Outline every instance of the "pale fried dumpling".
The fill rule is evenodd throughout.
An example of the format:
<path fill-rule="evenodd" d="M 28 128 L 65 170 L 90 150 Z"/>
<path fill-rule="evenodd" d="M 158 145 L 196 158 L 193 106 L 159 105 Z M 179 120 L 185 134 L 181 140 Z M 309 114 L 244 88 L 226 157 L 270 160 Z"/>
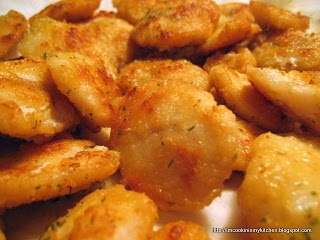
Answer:
<path fill-rule="evenodd" d="M 300 229 L 298 232 L 291 233 L 287 232 L 279 233 L 250 233 L 251 238 L 257 240 L 266 240 L 270 239 L 279 240 L 306 239 L 320 239 L 320 227 L 319 223 L 320 215 L 320 185 L 319 181 L 320 161 L 320 142 L 318 138 L 306 138 L 301 136 L 291 135 L 280 136 L 271 133 L 267 133 L 260 136 L 253 142 L 252 149 L 252 158 L 248 166 L 245 177 L 238 194 L 240 207 L 241 207 L 248 228 L 278 229 Z M 301 229 L 309 229 L 313 232 L 301 232 Z"/>
<path fill-rule="evenodd" d="M 105 240 L 121 240 L 125 239 L 136 240 L 147 240 L 151 234 L 153 226 L 158 217 L 157 207 L 146 195 L 132 191 L 127 190 L 121 185 L 116 185 L 106 189 L 100 189 L 93 192 L 85 197 L 73 208 L 64 216 L 52 223 L 44 234 L 40 239 L 43 240 L 49 239 L 54 240 L 63 240 L 67 239 L 72 240 L 86 239 Z"/>
<path fill-rule="evenodd" d="M 49 71 L 45 62 L 40 60 L 35 60 L 26 59 L 22 60 L 9 61 L 0 63 L 0 123 L 0 132 L 14 137 L 41 142 L 51 138 L 58 133 L 68 130 L 76 126 L 79 122 L 79 118 L 72 105 L 56 88 L 53 82 Z"/>
<path fill-rule="evenodd" d="M 103 146 L 97 146 L 92 141 L 84 140 L 62 139 L 45 143 L 41 145 L 33 144 L 28 144 L 24 145 L 15 153 L 4 156 L 0 158 L 0 196 L 0 209 L 4 209 L 14 207 L 23 204 L 41 200 L 44 200 L 73 193 L 90 187 L 92 183 L 105 180 L 117 170 L 119 165 L 119 152 L 108 150 L 108 148 Z"/>

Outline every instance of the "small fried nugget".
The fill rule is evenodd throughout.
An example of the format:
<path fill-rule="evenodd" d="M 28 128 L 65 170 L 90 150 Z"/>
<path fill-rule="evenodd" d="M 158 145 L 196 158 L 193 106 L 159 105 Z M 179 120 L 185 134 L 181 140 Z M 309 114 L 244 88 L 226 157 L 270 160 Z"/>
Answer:
<path fill-rule="evenodd" d="M 31 143 L 23 145 L 16 153 L 6 155 L 0 158 L 0 209 L 4 209 L 14 207 L 23 204 L 41 200 L 44 200 L 73 193 L 89 187 L 95 182 L 104 180 L 117 171 L 119 164 L 119 152 L 108 150 L 108 148 L 103 146 L 97 146 L 94 142 L 86 140 L 64 139 L 59 139 L 39 145 Z"/>
<path fill-rule="evenodd" d="M 213 31 L 217 24 L 220 14 L 219 8 L 215 2 L 211 0 L 169 0 L 157 4 L 148 11 L 147 15 L 136 24 L 131 36 L 137 44 L 145 48 L 155 48 L 161 51 L 188 46 L 191 46 L 203 44 Z"/>
<path fill-rule="evenodd" d="M 149 59 L 145 60 L 136 60 L 122 68 L 118 77 L 118 84 L 124 94 L 135 87 L 140 87 L 144 84 L 152 80 L 164 80 L 171 79 L 178 82 L 183 82 L 192 86 L 208 91 L 210 88 L 210 82 L 208 73 L 198 66 L 193 64 L 187 60 L 181 59 L 177 60 L 167 59 Z"/>
<path fill-rule="evenodd" d="M 103 65 L 88 56 L 73 52 L 69 53 L 63 52 L 56 52 L 53 57 L 48 57 L 46 61 L 51 72 L 53 80 L 56 84 L 58 89 L 72 102 L 83 116 L 92 123 L 102 127 L 109 127 L 114 113 L 114 108 L 112 103 L 116 98 L 121 96 L 121 92 L 116 83 L 107 73 Z"/>
<path fill-rule="evenodd" d="M 49 239 L 54 240 L 78 240 L 82 239 L 109 240 L 121 240 L 125 239 L 136 240 L 147 240 L 152 233 L 153 226 L 158 217 L 157 207 L 146 195 L 125 189 L 122 185 L 116 185 L 106 189 L 100 189 L 96 190 L 85 197 L 63 217 L 52 223 L 40 239 L 43 240 Z"/>
<path fill-rule="evenodd" d="M 52 18 L 56 20 L 63 21 L 74 22 L 84 20 L 89 18 L 93 16 L 95 11 L 99 8 L 101 0 L 89 0 L 91 1 L 83 0 L 61 0 L 48 6 L 38 13 L 32 16 L 29 20 L 30 24 L 37 18 L 46 16 Z"/>
<path fill-rule="evenodd" d="M 0 60 L 5 58 L 8 57 L 9 53 L 15 48 L 22 39 L 27 31 L 27 19 L 20 13 L 16 11 L 12 10 L 10 10 L 6 15 L 0 16 L 0 30 L 1 28 L 0 35 Z"/>
<path fill-rule="evenodd" d="M 203 228 L 203 227 L 193 222 L 189 221 L 179 221 L 175 222 L 170 222 L 166 224 L 154 233 L 150 240 L 195 240 L 193 239 L 202 240 L 210 240 L 210 239 Z"/>
<path fill-rule="evenodd" d="M 251 37 L 260 32 L 260 27 L 255 22 L 254 17 L 248 4 L 240 3 L 227 3 L 219 5 L 221 16 L 218 23 L 217 27 L 214 31 L 209 37 L 204 44 L 199 47 L 198 51 L 200 54 L 207 55 L 217 50 L 222 48 L 227 47 L 245 40 L 250 37 Z"/>
<path fill-rule="evenodd" d="M 276 132 L 285 132 L 293 129 L 293 123 L 282 110 L 282 109 L 266 98 L 257 90 L 255 88 L 248 79 L 247 75 L 231 68 L 225 64 L 221 64 L 211 68 L 210 73 L 211 81 L 230 109 L 235 112 L 235 114 L 265 130 Z"/>
<path fill-rule="evenodd" d="M 41 57 L 46 58 L 51 56 L 57 52 L 76 52 L 88 55 L 90 57 L 95 58 L 103 62 L 108 73 L 114 77 L 118 72 L 119 68 L 128 63 L 131 62 L 135 48 L 134 44 L 130 37 L 133 26 L 121 19 L 116 18 L 111 14 L 103 12 L 86 22 L 77 24 L 62 22 L 46 17 L 35 19 L 30 26 L 30 30 L 22 41 L 18 49 L 24 57 Z"/>
<path fill-rule="evenodd" d="M 217 105 L 211 94 L 203 90 L 198 89 L 186 84 L 178 84 L 173 81 L 151 81 L 139 88 L 133 89 L 126 94 L 115 118 L 115 122 L 111 127 L 110 146 L 121 153 L 120 168 L 124 183 L 134 190 L 146 193 L 163 210 L 189 211 L 203 208 L 219 195 L 223 187 L 223 181 L 230 176 L 236 157 L 242 153 L 243 149 L 239 145 L 238 130 L 235 116 L 227 107 Z"/>
<path fill-rule="evenodd" d="M 305 31 L 309 28 L 309 18 L 298 13 L 296 14 L 291 12 L 275 6 L 264 2 L 256 1 L 250 1 L 250 7 L 256 21 L 260 26 L 264 30 L 278 30 L 285 31 L 283 30 L 293 29 Z"/>
<path fill-rule="evenodd" d="M 320 95 L 319 74 L 303 73 L 296 71 L 287 72 L 275 69 L 264 68 L 264 69 L 249 67 L 247 73 L 248 78 L 252 83 L 255 88 L 276 105 L 282 108 L 286 113 L 286 114 L 307 127 L 319 135 L 320 133 Z M 318 77 L 316 82 L 313 77 Z"/>
<path fill-rule="evenodd" d="M 290 29 L 280 34 L 274 35 L 270 37 L 264 42 L 260 45 L 254 48 L 252 51 L 257 61 L 259 67 L 269 67 L 276 68 L 282 70 L 288 71 L 292 70 L 305 71 L 320 70 L 320 33 L 307 33 L 297 30 Z"/>
<path fill-rule="evenodd" d="M 79 122 L 79 117 L 72 105 L 56 88 L 53 82 L 49 71 L 45 62 L 41 60 L 24 59 L 19 60 L 0 62 L 0 128 L 0 132 L 14 137 L 41 142 L 48 140 L 57 134 L 64 131 L 73 129 Z"/>
<path fill-rule="evenodd" d="M 309 239 L 320 239 L 320 227 L 319 223 L 320 215 L 320 184 L 319 180 L 320 162 L 320 142 L 318 138 L 314 138 L 290 134 L 282 136 L 270 133 L 267 133 L 260 136 L 253 142 L 252 151 L 252 158 L 248 166 L 244 180 L 238 192 L 239 204 L 249 228 L 277 229 L 279 232 L 259 233 L 250 233 L 250 239 L 259 240 L 265 240 L 272 239 L 276 240 Z M 309 231 L 302 232 L 301 229 L 309 229 Z M 279 229 L 283 229 L 282 233 Z"/>

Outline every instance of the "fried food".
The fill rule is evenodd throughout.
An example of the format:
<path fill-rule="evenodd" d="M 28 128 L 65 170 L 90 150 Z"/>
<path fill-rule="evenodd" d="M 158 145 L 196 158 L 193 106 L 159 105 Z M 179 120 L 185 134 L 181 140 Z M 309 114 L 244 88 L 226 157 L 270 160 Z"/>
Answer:
<path fill-rule="evenodd" d="M 45 141 L 53 137 L 57 134 L 66 130 L 70 130 L 79 123 L 79 118 L 73 107 L 70 103 L 56 88 L 53 82 L 49 71 L 44 61 L 28 59 L 0 62 L 0 128 L 0 132 L 14 137 L 41 142 Z"/>
<path fill-rule="evenodd" d="M 202 44 L 210 36 L 217 24 L 220 14 L 219 8 L 215 2 L 210 0 L 170 0 L 155 4 L 148 12 L 147 15 L 136 24 L 131 36 L 137 44 L 145 48 L 155 48 L 161 51 L 188 46 L 192 46 Z"/>
<path fill-rule="evenodd" d="M 12 10 L 10 10 L 6 15 L 0 16 L 0 30 L 1 28 L 0 35 L 0 60 L 5 58 L 8 57 L 9 53 L 15 48 L 24 36 L 27 31 L 27 19 L 20 13 L 16 11 Z"/>
<path fill-rule="evenodd" d="M 281 136 L 270 133 L 266 133 L 258 137 L 254 142 L 252 146 L 252 159 L 248 166 L 244 180 L 240 188 L 238 196 L 240 205 L 247 223 L 247 227 L 253 228 L 290 229 L 296 228 L 303 229 L 312 229 L 312 232 L 299 232 L 291 233 L 287 232 L 250 234 L 250 238 L 258 240 L 266 240 L 271 238 L 277 240 L 302 239 L 319 239 L 320 235 L 320 227 L 319 223 L 320 213 L 320 205 L 319 194 L 320 190 L 319 177 L 320 164 L 319 160 L 320 156 L 320 146 L 318 138 L 304 137 L 291 134 Z"/>
<path fill-rule="evenodd" d="M 259 24 L 261 28 L 267 31 L 272 30 L 280 30 L 282 31 L 290 29 L 294 29 L 304 31 L 309 28 L 309 18 L 298 13 L 296 14 L 291 12 L 275 6 L 264 2 L 256 1 L 250 1 L 250 7 L 256 21 Z"/>
<path fill-rule="evenodd" d="M 260 32 L 260 28 L 255 22 L 254 17 L 248 4 L 240 3 L 227 3 L 219 5 L 221 15 L 218 22 L 217 28 L 210 35 L 206 42 L 199 47 L 198 52 L 204 55 L 208 55 L 219 49 L 233 45 L 247 39 Z"/>
<path fill-rule="evenodd" d="M 235 115 L 225 107 L 217 105 L 210 93 L 195 88 L 189 85 L 179 84 L 173 81 L 151 81 L 140 88 L 134 89 L 128 92 L 120 105 L 115 121 L 111 127 L 110 146 L 121 153 L 121 164 L 120 168 L 124 183 L 134 190 L 140 192 L 145 192 L 161 209 L 168 210 L 187 211 L 199 209 L 210 203 L 214 197 L 218 196 L 223 187 L 223 181 L 230 176 L 234 160 L 244 151 L 239 147 L 238 130 Z"/>
<path fill-rule="evenodd" d="M 6 239 L 5 235 L 3 231 L 4 227 L 3 226 L 3 221 L 0 217 L 0 240 L 5 240 Z"/>
<path fill-rule="evenodd" d="M 203 227 L 195 223 L 188 221 L 178 221 L 176 222 L 172 222 L 168 223 L 162 227 L 154 233 L 150 240 L 195 240 L 193 239 L 202 240 L 208 240 L 210 239 L 207 235 Z"/>
<path fill-rule="evenodd" d="M 260 45 L 254 48 L 252 51 L 257 61 L 259 67 L 269 67 L 287 71 L 294 70 L 302 71 L 306 71 L 310 70 L 316 71 L 320 70 L 320 33 L 307 33 L 296 30 L 290 29 L 280 34 L 274 35 L 270 37 Z"/>
<path fill-rule="evenodd" d="M 38 13 L 32 16 L 29 20 L 31 24 L 36 18 L 45 17 L 47 16 L 56 20 L 62 21 L 75 22 L 88 19 L 94 15 L 95 11 L 99 8 L 101 0 L 89 0 L 91 1 L 83 0 L 62 0 L 48 6 L 42 10 Z"/>
<path fill-rule="evenodd" d="M 101 127 L 106 127 L 110 126 L 114 112 L 113 101 L 122 95 L 116 83 L 107 73 L 103 65 L 93 59 L 81 54 L 73 52 L 69 53 L 57 52 L 55 55 L 46 59 L 53 79 L 58 88 L 76 107 L 82 115 L 89 121 Z"/>
<path fill-rule="evenodd" d="M 96 190 L 82 199 L 75 207 L 69 210 L 68 214 L 62 217 L 50 225 L 48 229 L 40 239 L 63 240 L 67 239 L 72 240 L 80 239 L 113 240 L 121 240 L 125 239 L 140 240 L 147 240 L 152 233 L 153 226 L 158 216 L 156 205 L 144 194 L 126 190 L 122 185 L 117 185 L 106 189 L 100 189 Z"/>
<path fill-rule="evenodd" d="M 18 49 L 24 57 L 41 57 L 45 58 L 53 55 L 57 52 L 77 52 L 102 61 L 109 74 L 113 77 L 118 73 L 118 69 L 131 61 L 135 47 L 134 43 L 130 40 L 130 36 L 133 26 L 121 19 L 116 18 L 110 13 L 101 12 L 98 15 L 83 23 L 71 23 L 61 22 L 47 17 L 37 18 L 33 21 L 27 34 L 20 44 Z"/>
<path fill-rule="evenodd" d="M 0 158 L 0 196 L 0 209 L 5 209 L 14 207 L 23 204 L 41 200 L 44 200 L 73 193 L 90 187 L 92 183 L 99 181 L 103 181 L 118 170 L 119 162 L 119 152 L 108 150 L 108 148 L 103 146 L 97 146 L 92 141 L 84 140 L 62 139 L 53 141 L 40 145 L 31 143 L 22 146 L 18 152 L 4 156 Z"/>
<path fill-rule="evenodd" d="M 136 60 L 122 68 L 118 77 L 118 86 L 122 89 L 123 94 L 136 87 L 140 87 L 144 84 L 152 80 L 156 80 L 161 81 L 170 79 L 182 84 L 182 82 L 206 91 L 210 90 L 210 82 L 208 73 L 201 68 L 184 59 L 175 60 L 169 59 L 149 59 L 145 60 Z"/>

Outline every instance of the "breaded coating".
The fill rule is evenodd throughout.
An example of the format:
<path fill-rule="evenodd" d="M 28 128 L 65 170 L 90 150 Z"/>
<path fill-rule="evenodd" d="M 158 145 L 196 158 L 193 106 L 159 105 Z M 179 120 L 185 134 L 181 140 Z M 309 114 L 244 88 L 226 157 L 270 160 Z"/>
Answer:
<path fill-rule="evenodd" d="M 121 185 L 116 185 L 106 189 L 100 189 L 96 190 L 82 199 L 74 208 L 70 209 L 67 214 L 51 224 L 40 239 L 43 240 L 49 239 L 54 240 L 82 240 L 86 239 L 105 240 L 121 240 L 125 239 L 136 240 L 147 240 L 152 233 L 153 226 L 158 217 L 157 207 L 146 195 L 132 191 L 127 190 Z"/>
<path fill-rule="evenodd" d="M 107 73 L 103 65 L 88 56 L 76 53 L 70 53 L 58 52 L 52 57 L 48 57 L 46 60 L 53 79 L 58 88 L 76 107 L 83 116 L 89 121 L 96 125 L 103 127 L 110 126 L 114 112 L 114 108 L 112 103 L 116 98 L 121 96 L 121 92 L 116 83 Z"/>
<path fill-rule="evenodd" d="M 0 35 L 0 60 L 6 58 L 9 54 L 13 48 L 15 48 L 22 39 L 27 31 L 27 19 L 20 13 L 16 11 L 12 10 L 11 10 L 5 15 L 0 16 L 0 30 L 1 28 Z"/>
<path fill-rule="evenodd" d="M 105 180 L 117 170 L 119 165 L 119 152 L 108 150 L 108 148 L 103 146 L 96 146 L 94 142 L 86 140 L 62 139 L 53 141 L 40 145 L 31 143 L 23 145 L 18 152 L 4 156 L 0 158 L 0 209 L 4 209 L 14 207 L 23 204 L 48 199 L 73 193 L 89 187 L 95 182 Z"/>
<path fill-rule="evenodd" d="M 199 45 L 205 42 L 217 25 L 220 14 L 219 8 L 215 2 L 211 0 L 169 0 L 157 4 L 148 11 L 147 15 L 136 24 L 131 36 L 135 41 L 139 45 L 145 48 L 155 48 L 161 51 L 188 46 Z"/>
<path fill-rule="evenodd" d="M 75 22 L 87 19 L 93 16 L 96 10 L 99 8 L 101 0 L 62 0 L 55 3 L 49 5 L 38 13 L 32 16 L 29 20 L 31 24 L 36 18 L 45 17 L 49 17 L 61 21 Z"/>
<path fill-rule="evenodd" d="M 262 29 L 267 30 L 282 30 L 294 29 L 303 31 L 309 29 L 309 18 L 298 13 L 296 14 L 267 3 L 258 1 L 250 1 L 250 7 L 256 21 Z"/>
<path fill-rule="evenodd" d="M 265 130 L 276 132 L 283 132 L 293 130 L 293 124 L 280 107 L 277 106 L 265 97 L 258 91 L 254 87 L 248 79 L 247 75 L 231 68 L 224 64 L 214 66 L 210 70 L 210 76 L 213 84 L 226 103 L 226 104 L 235 114 Z"/>
<path fill-rule="evenodd" d="M 72 105 L 56 88 L 53 82 L 49 71 L 45 62 L 41 60 L 24 59 L 19 60 L 0 62 L 0 128 L 0 132 L 14 137 L 41 142 L 51 138 L 58 133 L 74 128 L 79 122 L 79 118 Z"/>
<path fill-rule="evenodd" d="M 176 222 L 172 222 L 168 223 L 162 227 L 154 233 L 150 240 L 195 240 L 193 239 L 202 240 L 210 240 L 203 227 L 193 222 L 187 221 L 178 221 Z"/>
<path fill-rule="evenodd" d="M 223 106 L 218 106 L 210 93 L 185 84 L 178 84 L 173 81 L 151 81 L 141 87 L 129 91 L 124 98 L 111 129 L 110 146 L 121 153 L 121 159 L 120 168 L 124 183 L 134 190 L 146 193 L 162 209 L 167 210 L 188 211 L 200 209 L 209 204 L 213 198 L 219 195 L 223 187 L 223 181 L 230 176 L 234 161 L 243 151 L 239 145 L 238 130 L 235 115 L 228 109 Z"/>
<path fill-rule="evenodd" d="M 257 68 L 248 68 L 248 77 L 256 89 L 272 102 L 283 109 L 288 115 L 304 125 L 319 136 L 320 132 L 320 96 L 319 73 L 311 74 L 313 73 L 303 73 L 296 71 L 285 72 L 280 70 L 267 68 L 263 69 Z"/>
<path fill-rule="evenodd" d="M 88 21 L 84 23 L 78 23 L 78 24 L 62 22 L 46 17 L 35 19 L 31 25 L 30 30 L 20 44 L 19 50 L 24 57 L 47 57 L 52 56 L 56 51 L 65 52 L 76 52 L 88 55 L 90 57 L 98 59 L 103 62 L 108 73 L 114 76 L 118 73 L 118 69 L 131 61 L 135 45 L 130 39 L 130 35 L 133 27 L 123 20 L 116 18 L 111 14 L 103 12 Z"/>
<path fill-rule="evenodd" d="M 171 79 L 180 83 L 182 82 L 206 91 L 210 90 L 210 82 L 208 73 L 198 66 L 193 64 L 187 60 L 181 59 L 176 60 L 168 59 L 149 59 L 145 60 L 136 60 L 122 68 L 118 77 L 118 84 L 124 94 L 135 87 L 140 87 L 144 84 L 152 80 L 157 80 L 159 81 Z"/>
<path fill-rule="evenodd" d="M 318 138 L 304 137 L 291 134 L 282 136 L 270 133 L 266 133 L 258 137 L 254 142 L 252 148 L 252 159 L 248 166 L 246 174 L 238 194 L 239 202 L 248 228 L 277 229 L 278 233 L 273 232 L 265 233 L 250 233 L 250 239 L 259 240 L 265 240 L 320 239 L 320 227 L 319 223 L 320 215 L 320 184 L 319 180 L 320 162 L 320 143 Z M 280 229 L 295 231 L 290 233 L 289 231 L 280 233 Z M 302 232 L 302 229 L 309 229 L 310 232 Z"/>
<path fill-rule="evenodd" d="M 199 50 L 198 50 L 200 54 L 207 55 L 217 50 L 222 48 L 227 47 L 240 42 L 260 32 L 260 27 L 255 22 L 254 17 L 248 4 L 240 3 L 228 3 L 219 5 L 221 16 L 220 16 L 217 28 L 214 31 L 209 37 L 204 44 L 200 46 Z"/>
<path fill-rule="evenodd" d="M 270 67 L 279 69 L 287 71 L 293 70 L 306 71 L 310 70 L 316 71 L 320 70 L 320 33 L 307 33 L 300 31 L 291 29 L 289 30 L 277 35 L 275 35 L 269 38 L 263 43 L 252 50 L 252 54 L 253 53 L 257 61 L 259 67 Z"/>

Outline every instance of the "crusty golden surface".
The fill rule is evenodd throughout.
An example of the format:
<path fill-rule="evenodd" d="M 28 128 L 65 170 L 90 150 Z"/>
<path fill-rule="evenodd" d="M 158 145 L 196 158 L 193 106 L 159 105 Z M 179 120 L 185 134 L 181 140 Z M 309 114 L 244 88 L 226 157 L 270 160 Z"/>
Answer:
<path fill-rule="evenodd" d="M 165 80 L 171 79 L 180 83 L 185 83 L 203 90 L 209 91 L 210 87 L 209 75 L 201 68 L 184 59 L 175 60 L 169 59 L 151 59 L 149 60 L 136 60 L 122 68 L 118 77 L 118 84 L 124 93 L 136 87 L 140 87 L 144 84 L 152 80 L 164 81 Z"/>
<path fill-rule="evenodd" d="M 258 1 L 250 1 L 250 7 L 256 21 L 264 30 L 283 30 L 294 29 L 303 31 L 309 29 L 309 18 L 298 13 L 296 14 L 270 4 Z"/>
<path fill-rule="evenodd" d="M 49 71 L 44 61 L 28 59 L 11 61 L 0 62 L 0 128 L 1 133 L 20 138 L 24 138 L 28 140 L 43 141 L 54 136 L 56 134 L 74 127 L 79 122 L 79 118 L 70 102 L 56 89 L 53 82 Z"/>
<path fill-rule="evenodd" d="M 250 238 L 258 240 L 263 240 L 272 239 L 276 240 L 307 239 L 319 239 L 320 235 L 320 227 L 319 223 L 320 211 L 320 204 L 319 195 L 320 191 L 319 176 L 320 164 L 319 160 L 320 156 L 320 150 L 319 139 L 308 137 L 297 136 L 292 134 L 281 136 L 270 133 L 266 133 L 258 137 L 254 142 L 252 148 L 252 159 L 248 166 L 244 181 L 240 187 L 238 196 L 241 209 L 247 222 L 247 227 L 254 228 L 269 228 L 276 229 L 283 228 L 287 229 L 299 228 L 300 232 L 294 233 L 260 233 L 258 234 L 250 233 Z M 301 233 L 304 228 L 312 229 L 312 233 Z"/>
<path fill-rule="evenodd" d="M 257 61 L 259 67 L 270 67 L 279 69 L 287 71 L 292 70 L 306 71 L 307 70 L 320 70 L 320 33 L 307 33 L 300 31 L 291 29 L 289 30 L 277 35 L 275 35 L 267 39 L 264 43 L 257 47 L 253 49 L 253 53 Z"/>
<path fill-rule="evenodd" d="M 195 223 L 188 221 L 178 221 L 176 222 L 172 222 L 168 223 L 162 227 L 154 233 L 150 240 L 195 240 L 193 239 L 202 240 L 208 240 L 210 239 L 206 233 L 203 227 Z"/>
<path fill-rule="evenodd" d="M 155 48 L 161 51 L 187 46 L 202 44 L 211 34 L 217 24 L 220 14 L 218 6 L 214 1 L 208 0 L 171 0 L 156 4 L 151 8 L 147 15 L 136 24 L 132 34 L 133 39 L 141 46 L 147 48 Z"/>
<path fill-rule="evenodd" d="M 118 185 L 105 189 L 96 190 L 82 199 L 75 207 L 69 210 L 68 214 L 52 223 L 44 234 L 40 239 L 63 240 L 67 239 L 72 240 L 94 239 L 99 240 L 121 240 L 125 239 L 140 240 L 147 240 L 151 234 L 153 226 L 158 216 L 156 205 L 144 194 L 126 190 L 122 185 Z"/>
<path fill-rule="evenodd" d="M 88 188 L 91 184 L 97 181 L 103 181 L 118 169 L 119 161 L 119 153 L 102 146 L 96 146 L 92 141 L 68 139 L 61 139 L 46 143 L 42 145 L 30 144 L 23 145 L 18 152 L 0 157 L 0 209 L 4 209 L 35 201 L 44 200 L 76 192 L 80 190 Z"/>
<path fill-rule="evenodd" d="M 97 10 L 100 4 L 101 0 L 89 0 L 91 1 L 83 0 L 62 0 L 48 6 L 30 18 L 29 21 L 31 23 L 37 18 L 46 16 L 60 21 L 69 21 L 73 22 L 77 21 L 84 20 L 93 16 L 95 11 Z"/>
<path fill-rule="evenodd" d="M 6 15 L 0 16 L 0 30 L 1 28 L 0 35 L 0 59 L 3 59 L 7 57 L 12 49 L 17 46 L 27 31 L 27 19 L 20 13 L 16 11 L 12 10 L 11 9 Z"/>
<path fill-rule="evenodd" d="M 69 53 L 57 52 L 54 56 L 46 58 L 46 60 L 53 79 L 58 88 L 76 107 L 83 116 L 94 124 L 95 124 L 101 127 L 106 127 L 110 125 L 114 112 L 114 108 L 112 103 L 116 98 L 121 96 L 120 90 L 117 86 L 115 81 L 107 73 L 103 65 L 88 56 L 73 52 Z"/>
<path fill-rule="evenodd" d="M 111 14 L 103 12 L 86 22 L 77 24 L 62 22 L 46 17 L 35 19 L 31 25 L 30 30 L 20 44 L 19 50 L 24 57 L 48 57 L 57 51 L 66 52 L 78 52 L 100 60 L 104 63 L 108 73 L 114 76 L 120 67 L 131 61 L 134 49 L 134 43 L 130 40 L 130 36 L 133 26 L 121 19 L 116 18 Z"/>
<path fill-rule="evenodd" d="M 134 190 L 145 193 L 155 201 L 160 208 L 167 210 L 189 211 L 202 208 L 211 202 L 213 198 L 219 195 L 223 185 L 223 181 L 230 176 L 233 162 L 240 152 L 238 141 L 236 119 L 234 114 L 223 106 L 218 106 L 211 95 L 207 92 L 184 84 L 177 84 L 171 81 L 152 81 L 140 88 L 134 89 L 128 92 L 120 106 L 119 111 L 111 128 L 110 147 L 121 152 L 121 161 L 120 168 L 124 182 Z"/>

